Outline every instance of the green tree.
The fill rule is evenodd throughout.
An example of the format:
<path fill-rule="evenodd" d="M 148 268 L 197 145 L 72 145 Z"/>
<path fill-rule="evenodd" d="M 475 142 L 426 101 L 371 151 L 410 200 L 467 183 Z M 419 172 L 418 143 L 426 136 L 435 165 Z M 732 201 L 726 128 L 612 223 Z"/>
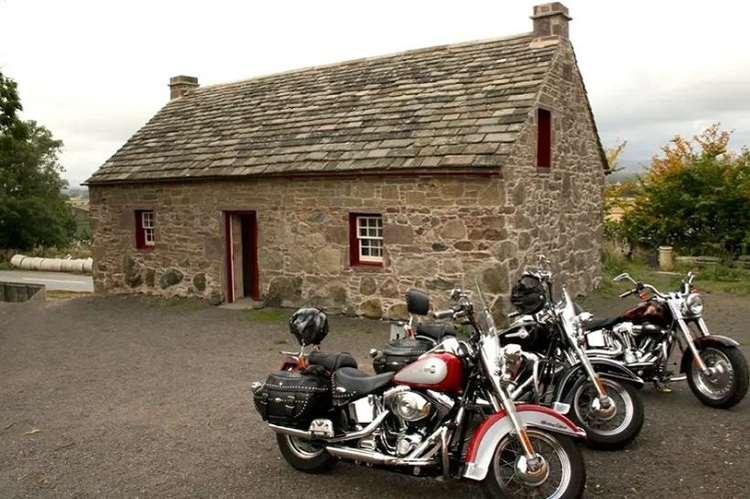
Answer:
<path fill-rule="evenodd" d="M 657 156 L 637 184 L 638 194 L 633 208 L 622 219 L 622 232 L 631 244 L 648 249 L 663 245 L 673 246 L 677 252 L 690 255 L 698 254 L 720 256 L 736 255 L 748 250 L 750 230 L 750 154 L 745 147 L 740 153 L 729 152 L 727 146 L 731 132 L 721 131 L 716 123 L 695 137 L 692 142 L 678 136 L 662 149 L 663 156 Z"/>
<path fill-rule="evenodd" d="M 58 155 L 63 143 L 54 138 L 49 130 L 33 121 L 22 121 L 18 115 L 22 108 L 15 81 L 0 74 L 0 247 L 26 250 L 36 246 L 50 246 L 67 244 L 75 230 L 75 222 L 66 203 L 66 198 L 62 190 L 68 185 L 61 177 L 63 169 L 58 162 Z"/>

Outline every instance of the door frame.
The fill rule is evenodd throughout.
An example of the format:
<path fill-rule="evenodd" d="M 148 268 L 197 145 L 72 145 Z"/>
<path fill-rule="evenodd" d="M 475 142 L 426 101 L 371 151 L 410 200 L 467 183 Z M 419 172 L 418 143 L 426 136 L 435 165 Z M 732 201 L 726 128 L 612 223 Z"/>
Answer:
<path fill-rule="evenodd" d="M 234 289 L 235 279 L 235 270 L 233 248 L 233 224 L 238 222 L 244 217 L 249 217 L 250 223 L 250 247 L 246 249 L 244 240 L 242 246 L 243 256 L 242 261 L 244 266 L 246 262 L 245 256 L 249 257 L 252 268 L 252 281 L 251 292 L 249 297 L 254 300 L 260 300 L 260 294 L 258 260 L 258 247 L 257 240 L 258 232 L 257 215 L 256 211 L 250 210 L 241 210 L 239 211 L 224 211 L 225 251 L 227 279 L 227 302 L 231 303 L 235 301 L 235 293 Z"/>

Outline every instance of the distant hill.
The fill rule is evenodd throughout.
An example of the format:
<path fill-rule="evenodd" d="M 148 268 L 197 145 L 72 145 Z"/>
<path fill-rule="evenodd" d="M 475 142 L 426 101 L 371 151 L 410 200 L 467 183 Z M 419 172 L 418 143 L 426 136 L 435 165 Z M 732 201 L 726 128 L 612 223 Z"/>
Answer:
<path fill-rule="evenodd" d="M 84 187 L 72 187 L 63 192 L 71 198 L 88 199 L 89 195 L 88 189 Z"/>
<path fill-rule="evenodd" d="M 618 163 L 620 170 L 606 177 L 606 181 L 611 184 L 616 183 L 624 183 L 633 180 L 635 176 L 642 174 L 646 165 L 650 164 L 650 161 L 644 160 L 633 160 L 623 159 L 618 161 Z"/>

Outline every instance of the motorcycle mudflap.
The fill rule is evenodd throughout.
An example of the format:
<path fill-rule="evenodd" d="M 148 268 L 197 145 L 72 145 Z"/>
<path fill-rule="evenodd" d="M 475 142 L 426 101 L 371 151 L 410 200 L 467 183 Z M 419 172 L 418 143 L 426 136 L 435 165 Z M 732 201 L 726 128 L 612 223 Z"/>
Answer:
<path fill-rule="evenodd" d="M 314 419 L 324 413 L 331 404 L 331 395 L 330 380 L 323 376 L 304 374 L 299 371 L 282 371 L 275 373 L 271 373 L 262 387 L 253 394 L 254 405 L 262 419 L 270 423 L 284 426 L 305 427 Z"/>
<path fill-rule="evenodd" d="M 395 372 L 414 361 L 421 355 L 432 348 L 433 344 L 426 340 L 420 340 L 412 338 L 401 338 L 390 342 L 388 346 L 384 348 L 381 355 L 373 359 L 373 369 L 378 374 L 386 372 Z"/>

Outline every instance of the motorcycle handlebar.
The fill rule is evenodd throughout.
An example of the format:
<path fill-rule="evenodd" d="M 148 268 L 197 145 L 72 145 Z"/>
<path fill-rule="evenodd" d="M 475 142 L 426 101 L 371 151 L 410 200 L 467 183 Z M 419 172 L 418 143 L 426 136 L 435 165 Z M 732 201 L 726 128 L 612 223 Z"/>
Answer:
<path fill-rule="evenodd" d="M 620 294 L 619 296 L 620 298 L 624 298 L 634 293 L 636 291 L 634 290 L 630 290 Z"/>
<path fill-rule="evenodd" d="M 449 310 L 443 310 L 435 311 L 432 315 L 437 319 L 444 319 L 452 317 L 455 313 L 456 312 L 452 309 L 447 309 Z"/>

